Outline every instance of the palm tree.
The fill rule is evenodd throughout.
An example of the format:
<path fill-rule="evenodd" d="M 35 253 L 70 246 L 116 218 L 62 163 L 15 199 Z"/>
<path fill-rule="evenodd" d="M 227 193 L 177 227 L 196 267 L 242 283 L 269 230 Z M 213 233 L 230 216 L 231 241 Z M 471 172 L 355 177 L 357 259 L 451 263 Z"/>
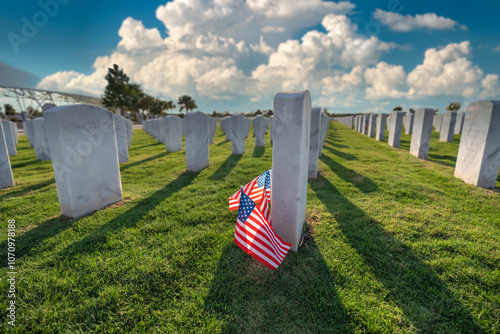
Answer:
<path fill-rule="evenodd" d="M 183 109 L 186 109 L 186 112 L 190 112 L 188 111 L 198 108 L 195 102 L 191 97 L 187 95 L 182 95 L 184 96 L 179 97 L 178 102 L 179 107 L 180 105 L 180 111 L 181 113 Z"/>

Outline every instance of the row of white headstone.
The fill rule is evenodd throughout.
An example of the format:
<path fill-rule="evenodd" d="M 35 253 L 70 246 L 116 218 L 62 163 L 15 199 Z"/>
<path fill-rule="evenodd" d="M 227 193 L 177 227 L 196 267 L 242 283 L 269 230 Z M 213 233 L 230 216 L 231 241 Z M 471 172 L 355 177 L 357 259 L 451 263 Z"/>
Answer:
<path fill-rule="evenodd" d="M 393 111 L 389 116 L 383 113 L 379 114 L 368 114 L 345 117 L 335 117 L 334 120 L 380 141 L 384 141 L 386 118 L 389 125 L 389 133 L 388 144 L 393 147 L 399 148 L 403 122 L 405 121 L 406 133 L 411 135 L 410 154 L 424 160 L 428 158 L 432 129 L 433 125 L 440 134 L 440 141 L 447 142 L 452 142 L 454 133 L 461 135 L 454 176 L 461 179 L 467 183 L 486 188 L 494 188 L 500 166 L 500 101 L 478 101 L 469 105 L 466 112 L 459 113 L 451 111 L 436 115 L 434 109 L 427 108 L 419 109 L 413 114 L 407 115 L 405 120 L 403 111 Z M 376 118 L 377 132 L 374 136 L 374 127 Z"/>
<path fill-rule="evenodd" d="M 122 200 L 122 190 L 119 163 L 128 161 L 128 147 L 130 146 L 133 130 L 132 122 L 101 107 L 81 104 L 83 105 L 69 105 L 51 108 L 44 112 L 44 117 L 25 122 L 25 132 L 31 146 L 34 147 L 37 160 L 51 160 L 62 214 L 74 218 L 79 217 L 118 201 Z M 0 158 L 1 164 L 0 183 L 1 188 L 13 186 L 12 172 L 8 155 L 5 125 L 0 138 Z"/>

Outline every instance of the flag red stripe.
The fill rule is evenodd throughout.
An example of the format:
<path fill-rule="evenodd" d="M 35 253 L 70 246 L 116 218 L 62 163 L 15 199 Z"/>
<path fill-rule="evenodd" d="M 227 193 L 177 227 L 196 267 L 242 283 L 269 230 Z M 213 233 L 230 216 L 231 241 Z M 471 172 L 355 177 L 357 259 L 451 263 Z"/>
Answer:
<path fill-rule="evenodd" d="M 263 224 L 259 224 L 258 220 L 254 220 L 249 217 L 245 225 L 255 233 L 253 234 L 259 234 L 261 237 L 266 239 L 272 246 L 274 252 L 282 259 L 283 259 L 286 254 L 286 250 L 283 249 L 272 236 L 265 228 Z"/>
<path fill-rule="evenodd" d="M 260 240 L 261 243 L 265 243 L 271 252 L 276 255 L 276 258 L 281 262 L 286 254 L 282 251 L 278 249 L 273 241 L 265 232 L 265 230 L 259 228 L 258 224 L 251 222 L 247 221 L 244 225 L 239 221 L 238 223 L 243 225 L 239 228 L 245 231 L 243 232 L 250 236 L 254 239 Z"/>
<path fill-rule="evenodd" d="M 274 230 L 267 222 L 260 212 L 260 211 L 257 210 L 256 212 L 260 217 L 259 216 L 261 222 L 263 222 L 266 229 L 273 237 L 275 240 L 279 241 L 279 243 L 283 245 L 283 247 L 287 249 L 288 250 L 291 246 L 291 244 L 285 242 L 276 234 Z"/>
<path fill-rule="evenodd" d="M 256 249 L 260 254 L 266 258 L 268 262 L 272 262 L 275 266 L 279 266 L 283 259 L 279 259 L 273 251 L 268 249 L 265 244 L 259 242 L 259 240 L 252 238 L 250 234 L 245 234 L 245 231 L 241 231 L 242 227 L 235 229 L 235 237 L 239 239 L 242 243 L 247 245 L 248 250 Z"/>
<path fill-rule="evenodd" d="M 259 261 L 267 266 L 272 269 L 276 269 L 280 265 L 281 261 L 276 261 L 276 260 L 265 255 L 266 252 L 258 247 L 255 243 L 248 243 L 248 238 L 243 237 L 238 234 L 240 233 L 235 233 L 235 243 L 244 251 L 248 254 L 255 258 Z"/>

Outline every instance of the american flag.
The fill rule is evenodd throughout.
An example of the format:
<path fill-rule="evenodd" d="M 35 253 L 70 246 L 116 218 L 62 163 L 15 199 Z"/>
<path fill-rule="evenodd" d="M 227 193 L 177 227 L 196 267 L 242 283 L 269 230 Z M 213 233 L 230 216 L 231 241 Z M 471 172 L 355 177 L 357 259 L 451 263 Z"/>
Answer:
<path fill-rule="evenodd" d="M 260 175 L 254 179 L 249 183 L 243 187 L 244 192 L 251 198 L 254 202 L 259 203 L 261 199 L 264 192 L 264 188 L 268 190 L 268 199 L 270 202 L 270 194 L 271 174 L 271 170 L 268 170 Z M 239 190 L 229 198 L 229 207 L 230 211 L 237 210 L 239 207 L 240 200 L 241 190 Z"/>
<path fill-rule="evenodd" d="M 244 251 L 268 267 L 274 270 L 280 265 L 291 246 L 291 244 L 285 242 L 277 236 L 273 229 L 253 200 L 242 190 L 235 232 L 235 243 Z"/>

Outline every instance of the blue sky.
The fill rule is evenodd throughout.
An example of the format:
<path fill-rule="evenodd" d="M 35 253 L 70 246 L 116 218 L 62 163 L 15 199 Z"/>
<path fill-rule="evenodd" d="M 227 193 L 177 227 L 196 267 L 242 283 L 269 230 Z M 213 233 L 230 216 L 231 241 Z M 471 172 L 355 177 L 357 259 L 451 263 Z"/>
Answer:
<path fill-rule="evenodd" d="M 100 96 L 104 88 L 106 68 L 116 63 L 149 94 L 175 101 L 182 94 L 189 94 L 196 100 L 200 110 L 205 112 L 218 111 L 242 112 L 272 108 L 272 98 L 279 90 L 310 89 L 314 105 L 328 107 L 330 112 L 387 112 L 399 104 L 406 108 L 433 107 L 443 110 L 450 101 L 459 101 L 465 106 L 474 100 L 499 98 L 500 50 L 500 32 L 496 18 L 500 4 L 489 1 L 383 1 L 330 2 L 317 0 L 301 1 L 282 0 L 214 1 L 195 0 L 173 1 L 48 1 L 4 2 L 0 3 L 0 62 L 34 74 L 38 88 Z M 24 22 L 36 23 L 40 19 L 38 31 L 28 36 L 23 31 Z M 40 3 L 57 4 L 57 11 L 48 16 Z M 14 41 L 17 37 L 23 40 L 16 46 Z"/>

